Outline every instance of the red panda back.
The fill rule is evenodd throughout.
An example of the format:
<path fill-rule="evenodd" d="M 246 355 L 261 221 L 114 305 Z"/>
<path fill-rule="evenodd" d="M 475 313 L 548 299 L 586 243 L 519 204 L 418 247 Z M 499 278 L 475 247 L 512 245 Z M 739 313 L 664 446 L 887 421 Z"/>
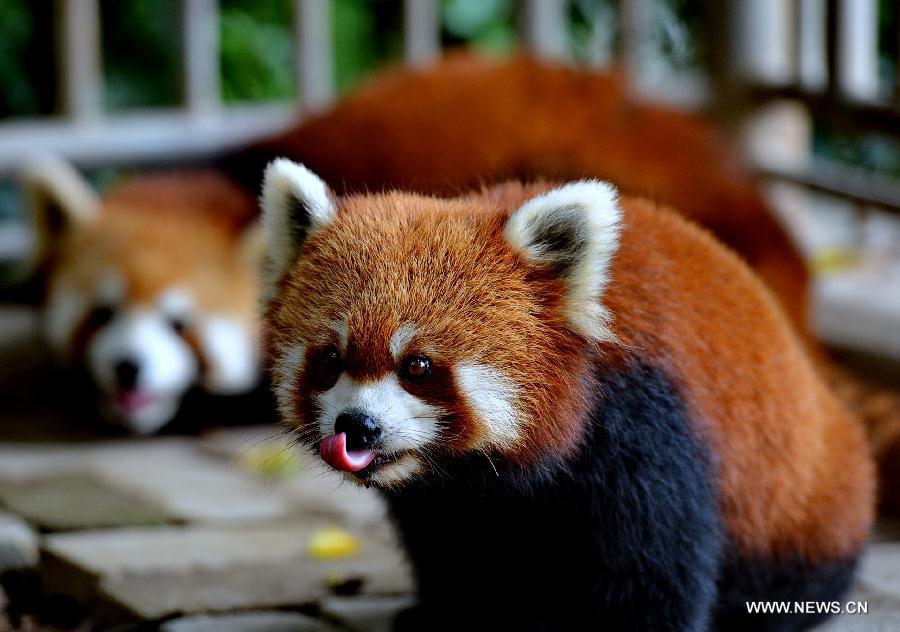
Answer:
<path fill-rule="evenodd" d="M 717 457 L 721 510 L 730 534 L 745 553 L 772 552 L 783 555 L 800 551 L 814 559 L 839 559 L 863 545 L 872 522 L 875 490 L 873 470 L 861 424 L 846 411 L 824 385 L 770 293 L 739 260 L 710 237 L 667 210 L 656 208 L 646 200 L 624 198 L 625 226 L 613 269 L 613 280 L 604 300 L 615 317 L 617 332 L 624 346 L 668 369 L 682 387 L 699 434 L 712 445 Z"/>

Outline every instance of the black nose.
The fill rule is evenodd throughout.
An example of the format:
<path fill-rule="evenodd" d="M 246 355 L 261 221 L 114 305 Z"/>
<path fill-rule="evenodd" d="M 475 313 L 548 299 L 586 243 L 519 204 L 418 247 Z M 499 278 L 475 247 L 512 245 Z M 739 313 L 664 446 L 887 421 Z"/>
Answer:
<path fill-rule="evenodd" d="M 134 359 L 126 358 L 117 362 L 114 367 L 114 372 L 117 385 L 121 390 L 129 390 L 134 388 L 137 383 L 140 370 L 139 364 Z"/>
<path fill-rule="evenodd" d="M 345 433 L 347 438 L 347 448 L 353 450 L 357 450 L 371 448 L 379 439 L 382 433 L 381 429 L 373 419 L 362 412 L 343 412 L 337 417 L 334 428 L 336 434 Z"/>

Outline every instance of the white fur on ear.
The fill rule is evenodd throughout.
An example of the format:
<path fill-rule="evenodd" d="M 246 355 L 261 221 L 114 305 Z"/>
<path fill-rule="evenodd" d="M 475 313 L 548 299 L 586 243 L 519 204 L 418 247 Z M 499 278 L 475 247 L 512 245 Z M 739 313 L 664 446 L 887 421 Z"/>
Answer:
<path fill-rule="evenodd" d="M 614 337 L 608 326 L 610 316 L 600 300 L 608 281 L 609 266 L 618 246 L 621 216 L 617 190 L 609 183 L 593 180 L 572 183 L 550 191 L 526 202 L 510 216 L 504 230 L 505 239 L 528 259 L 553 268 L 566 285 L 566 315 L 574 329 L 590 339 L 609 340 Z"/>
<path fill-rule="evenodd" d="M 261 203 L 271 269 L 269 273 L 272 282 L 280 278 L 293 262 L 302 243 L 313 233 L 330 223 L 336 214 L 336 205 L 327 185 L 316 175 L 305 167 L 281 157 L 271 162 L 266 169 L 264 176 Z"/>
<path fill-rule="evenodd" d="M 29 271 L 34 271 L 56 246 L 56 240 L 62 232 L 73 226 L 91 221 L 98 215 L 100 206 L 99 198 L 88 182 L 67 162 L 57 157 L 47 155 L 30 160 L 19 176 L 22 184 L 29 216 L 34 228 L 36 244 L 31 260 L 28 264 Z"/>

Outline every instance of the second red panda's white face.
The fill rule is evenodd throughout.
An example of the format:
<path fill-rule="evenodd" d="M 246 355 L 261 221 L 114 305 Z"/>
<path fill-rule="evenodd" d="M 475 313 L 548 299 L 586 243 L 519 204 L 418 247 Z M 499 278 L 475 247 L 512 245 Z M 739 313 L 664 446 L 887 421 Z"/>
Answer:
<path fill-rule="evenodd" d="M 514 185 L 465 198 L 446 200 L 393 193 L 336 200 L 317 176 L 300 166 L 281 159 L 268 169 L 262 197 L 269 240 L 270 278 L 268 317 L 274 356 L 273 378 L 283 419 L 333 467 L 367 483 L 392 487 L 419 476 L 440 475 L 449 460 L 471 453 L 495 454 L 522 462 L 552 450 L 564 450 L 577 440 L 570 426 L 584 404 L 580 384 L 589 369 L 588 349 L 598 341 L 611 339 L 610 320 L 600 300 L 617 240 L 619 215 L 614 189 L 601 182 L 581 182 L 554 189 Z"/>
<path fill-rule="evenodd" d="M 108 421 L 135 434 L 154 433 L 174 418 L 186 394 L 196 388 L 217 395 L 247 393 L 259 383 L 261 363 L 257 305 L 259 294 L 257 271 L 260 231 L 253 225 L 246 229 L 228 224 L 230 206 L 252 208 L 252 201 L 222 177 L 204 172 L 134 175 L 99 198 L 71 166 L 53 159 L 36 164 L 26 182 L 35 223 L 46 226 L 43 259 L 46 270 L 44 325 L 47 344 L 62 365 L 70 370 L 65 377 L 71 390 L 93 406 Z"/>

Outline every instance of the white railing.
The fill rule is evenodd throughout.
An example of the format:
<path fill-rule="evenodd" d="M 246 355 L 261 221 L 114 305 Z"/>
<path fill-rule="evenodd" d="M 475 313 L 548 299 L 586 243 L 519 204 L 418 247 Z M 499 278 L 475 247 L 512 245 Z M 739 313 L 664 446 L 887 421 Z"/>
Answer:
<path fill-rule="evenodd" d="M 290 102 L 228 106 L 221 100 L 219 62 L 219 4 L 217 0 L 182 0 L 183 102 L 174 108 L 109 113 L 104 110 L 99 0 L 57 0 L 59 72 L 63 111 L 60 116 L 0 121 L 0 178 L 10 176 L 30 154 L 50 152 L 87 166 L 119 162 L 180 159 L 207 154 L 282 130 L 303 114 L 327 106 L 335 97 L 334 60 L 330 0 L 293 0 L 298 99 Z M 878 84 L 878 0 L 730 0 L 727 4 L 706 6 L 718 10 L 719 21 L 711 19 L 706 37 L 722 46 L 714 63 L 715 92 L 725 104 L 744 105 L 742 119 L 751 120 L 756 108 L 746 106 L 784 97 L 855 118 L 861 126 L 871 125 L 900 137 L 900 64 L 896 58 L 896 79 L 890 89 Z M 789 160 L 761 166 L 779 181 L 792 181 L 814 191 L 827 193 L 863 208 L 869 205 L 900 209 L 900 192 L 894 184 L 848 178 L 846 171 L 817 174 L 811 161 L 812 140 L 809 133 L 783 134 L 784 126 L 775 124 L 772 138 L 754 134 L 766 157 L 778 156 L 775 146 L 787 137 L 794 144 L 781 154 Z M 619 45 L 614 54 L 630 79 L 669 74 L 654 57 L 654 38 L 674 15 L 657 0 L 618 0 L 616 20 L 619 30 Z M 576 0 L 522 0 L 518 4 L 522 45 L 537 55 L 553 59 L 569 57 L 568 12 Z M 437 0 L 404 0 L 403 5 L 404 63 L 424 66 L 441 55 L 441 23 Z M 702 101 L 704 85 L 669 76 L 667 85 L 657 85 L 651 95 L 681 102 Z M 606 10 L 592 25 L 609 33 L 611 13 Z M 17 237 L 0 244 L 0 255 L 10 252 L 9 244 L 22 241 Z M 892 49 L 900 52 L 899 33 Z"/>
<path fill-rule="evenodd" d="M 334 60 L 330 0 L 294 0 L 295 48 L 299 100 L 295 102 L 227 106 L 221 101 L 220 90 L 218 31 L 219 9 L 217 0 L 183 0 L 183 102 L 177 107 L 112 114 L 104 111 L 99 0 L 60 0 L 56 5 L 61 26 L 58 47 L 63 112 L 60 116 L 0 121 L 0 176 L 18 169 L 24 156 L 46 152 L 61 155 L 83 166 L 134 160 L 154 160 L 205 154 L 276 132 L 291 124 L 300 113 L 326 106 L 335 97 Z M 404 0 L 404 60 L 411 65 L 426 64 L 440 55 L 440 22 L 437 0 Z M 565 43 L 563 28 L 567 0 L 529 0 L 524 3 L 523 36 L 525 44 L 539 54 L 558 55 Z"/>

